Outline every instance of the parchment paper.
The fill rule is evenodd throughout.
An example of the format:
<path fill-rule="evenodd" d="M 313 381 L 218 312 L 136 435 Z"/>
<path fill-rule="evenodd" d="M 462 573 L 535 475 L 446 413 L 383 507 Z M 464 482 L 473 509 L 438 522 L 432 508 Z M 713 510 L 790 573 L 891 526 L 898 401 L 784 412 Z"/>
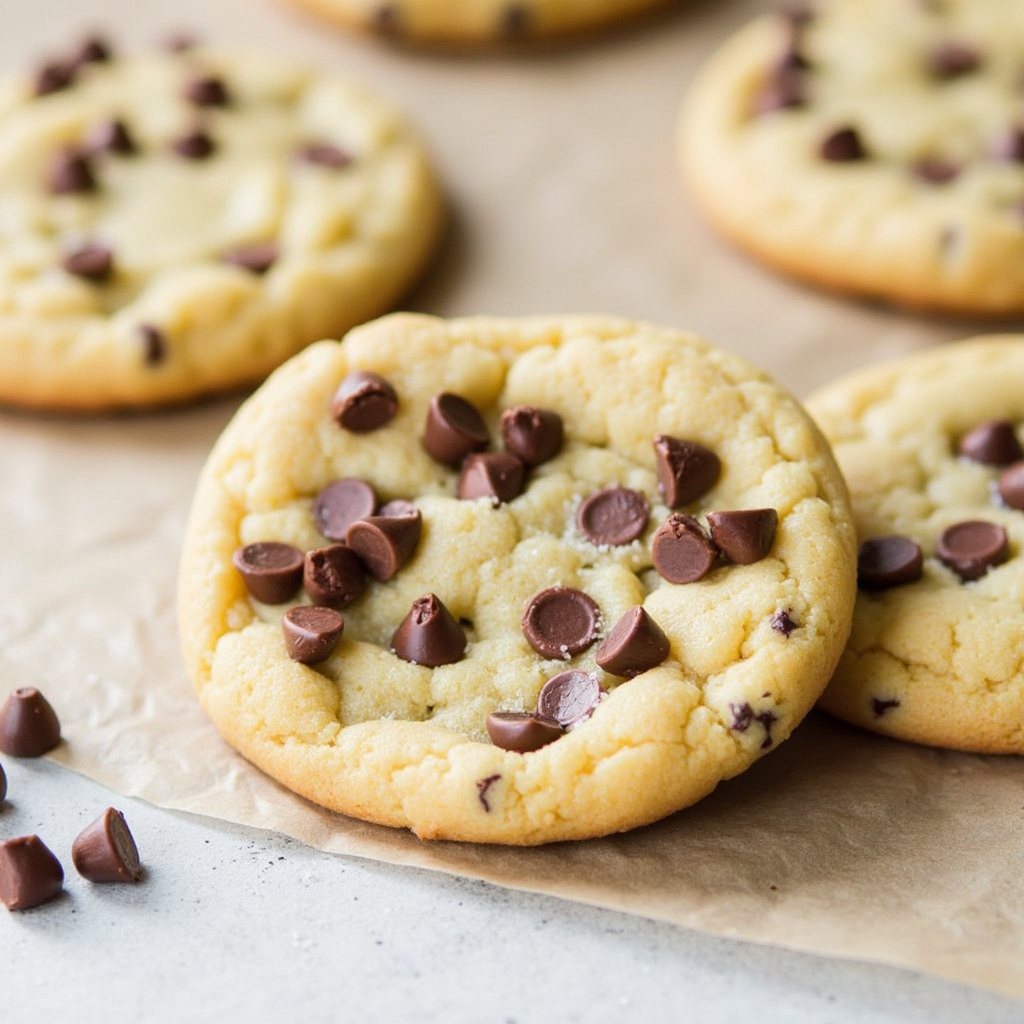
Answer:
<path fill-rule="evenodd" d="M 827 954 L 887 961 L 1024 998 L 1024 763 L 897 745 L 813 715 L 788 743 L 696 807 L 655 826 L 616 838 L 523 851 L 420 842 L 415 837 L 323 813 L 267 780 L 226 747 L 197 708 L 179 658 L 173 609 L 177 553 L 194 479 L 210 446 L 238 402 L 227 400 L 175 412 L 84 422 L 0 412 L 0 688 L 39 685 L 58 709 L 67 739 L 55 759 L 121 792 L 162 805 L 280 831 L 330 851 L 456 873 L 663 919 L 712 932 Z M 424 127 L 452 200 L 452 227 L 437 267 L 406 305 L 438 314 L 608 311 L 691 328 L 757 362 L 799 394 L 854 367 L 972 333 L 978 325 L 933 322 L 845 302 L 789 284 L 734 253 L 709 233 L 677 187 L 672 161 L 673 118 L 679 97 L 697 62 L 724 33 L 765 6 L 752 0 L 693 2 L 648 25 L 572 48 L 517 57 L 457 58 L 394 52 L 373 43 L 334 36 L 298 15 L 252 0 L 179 0 L 173 26 L 158 6 L 123 0 L 4 0 L 0 13 L 0 61 L 11 67 L 56 48 L 84 25 L 110 25 L 130 40 L 147 40 L 172 27 L 193 26 L 210 37 L 278 45 L 359 75 L 402 104 Z"/>

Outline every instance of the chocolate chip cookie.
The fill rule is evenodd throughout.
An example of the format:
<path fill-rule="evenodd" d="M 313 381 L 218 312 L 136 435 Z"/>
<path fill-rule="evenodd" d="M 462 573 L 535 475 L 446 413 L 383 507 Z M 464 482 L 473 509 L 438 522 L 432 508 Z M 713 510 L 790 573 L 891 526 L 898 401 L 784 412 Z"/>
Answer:
<path fill-rule="evenodd" d="M 699 799 L 785 739 L 820 695 L 846 640 L 854 596 L 854 536 L 845 490 L 827 446 L 797 403 L 745 361 L 680 332 L 609 318 L 441 320 L 396 314 L 309 348 L 275 373 L 229 424 L 201 476 L 187 533 L 180 576 L 180 623 L 186 660 L 203 706 L 227 740 L 259 767 L 303 796 L 344 813 L 439 838 L 521 844 L 601 835 L 651 822 Z"/>

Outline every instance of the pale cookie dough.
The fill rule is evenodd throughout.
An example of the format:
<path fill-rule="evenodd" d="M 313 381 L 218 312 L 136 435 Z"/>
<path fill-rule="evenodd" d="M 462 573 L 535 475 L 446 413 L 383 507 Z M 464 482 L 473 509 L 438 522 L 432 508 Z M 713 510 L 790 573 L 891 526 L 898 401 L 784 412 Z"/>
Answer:
<path fill-rule="evenodd" d="M 899 535 L 918 544 L 924 560 L 919 579 L 858 592 L 852 636 L 821 706 L 840 717 L 886 735 L 939 746 L 990 753 L 1024 753 L 1024 520 L 1020 445 L 1024 432 L 1024 336 L 979 338 L 864 371 L 825 387 L 810 398 L 808 407 L 829 438 L 850 488 L 860 541 Z M 1005 530 L 1008 547 L 989 564 L 982 560 L 964 577 L 943 561 L 940 543 L 944 530 L 964 521 L 980 521 L 993 533 Z"/>
<path fill-rule="evenodd" d="M 693 84 L 678 127 L 678 150 L 689 186 L 714 223 L 741 246 L 777 268 L 819 285 L 924 309 L 983 315 L 1003 315 L 1024 312 L 1024 105 L 1020 88 L 1024 71 L 1024 4 L 1013 0 L 832 0 L 806 19 L 792 13 L 766 16 L 742 29 L 714 54 Z"/>
<path fill-rule="evenodd" d="M 393 315 L 308 349 L 276 372 L 226 428 L 201 476 L 185 540 L 180 577 L 180 626 L 186 662 L 204 708 L 230 744 L 283 784 L 325 807 L 434 838 L 521 844 L 596 836 L 648 823 L 696 801 L 785 739 L 819 697 L 846 641 L 854 597 L 854 535 L 843 481 L 821 436 L 797 403 L 747 362 L 687 334 L 613 318 L 464 319 Z M 232 559 L 240 545 L 281 541 L 307 553 L 328 543 L 313 522 L 314 499 L 331 481 L 356 478 L 372 483 L 380 502 L 413 501 L 422 515 L 422 535 L 410 558 L 387 583 L 370 579 L 364 594 L 344 609 L 344 633 L 332 656 L 312 668 L 289 658 L 282 639 L 282 612 L 309 599 L 302 592 L 275 606 L 254 601 Z M 661 434 L 698 443 L 718 456 L 722 472 L 704 478 L 706 493 L 680 507 L 704 523 L 707 511 L 773 509 L 779 524 L 750 565 L 718 561 L 698 583 L 670 584 L 652 566 L 652 541 L 669 513 L 657 486 L 653 439 Z M 498 503 L 455 497 L 458 470 L 435 461 L 422 444 L 428 409 L 437 393 L 457 394 L 481 411 L 495 453 L 505 460 L 498 420 L 505 409 L 527 405 L 561 416 L 565 442 Z M 490 743 L 486 723 L 493 712 L 533 712 L 544 681 L 573 668 L 608 692 L 575 726 L 534 752 L 518 753 Z M 536 594 L 553 587 L 577 588 L 597 611 L 597 640 L 574 655 L 556 637 L 553 656 L 541 656 L 524 635 L 523 610 Z M 657 666 L 626 679 L 596 667 L 604 637 L 626 612 L 641 605 L 670 641 Z M 454 662 L 430 669 L 392 653 L 409 638 L 393 636 L 415 601 L 432 592 L 457 621 Z M 372 371 L 393 385 L 398 415 L 378 428 L 357 434 L 339 426 L 330 412 L 335 391 L 353 370 Z M 631 492 L 627 502 L 581 504 L 612 485 Z M 578 518 L 603 537 L 625 521 L 621 537 L 595 545 L 580 530 Z M 350 483 L 349 508 L 359 504 L 364 486 Z M 722 532 L 737 560 L 747 550 Z"/>
<path fill-rule="evenodd" d="M 0 85 L 0 402 L 72 410 L 155 405 L 255 382 L 307 343 L 346 330 L 392 305 L 424 263 L 438 232 L 441 202 L 420 143 L 396 111 L 344 78 L 274 54 L 205 47 L 123 56 L 97 40 L 91 56 L 70 57 Z"/>

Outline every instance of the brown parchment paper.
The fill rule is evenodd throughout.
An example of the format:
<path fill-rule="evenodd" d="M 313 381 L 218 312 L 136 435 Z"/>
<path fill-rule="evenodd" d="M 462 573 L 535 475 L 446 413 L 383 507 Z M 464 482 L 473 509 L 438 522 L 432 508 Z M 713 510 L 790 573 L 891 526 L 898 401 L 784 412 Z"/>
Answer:
<path fill-rule="evenodd" d="M 524 851 L 431 843 L 322 812 L 263 777 L 225 746 L 195 704 L 178 652 L 173 606 L 177 555 L 195 475 L 237 400 L 153 415 L 84 421 L 0 412 L 0 687 L 37 684 L 58 708 L 67 742 L 52 756 L 117 791 L 162 805 L 286 833 L 325 850 L 467 875 L 666 920 L 712 932 L 827 954 L 886 961 L 1024 998 L 1024 763 L 899 745 L 813 715 L 788 743 L 700 804 L 658 825 L 619 837 Z M 691 0 L 650 24 L 574 47 L 519 56 L 456 57 L 404 53 L 327 32 L 303 17 L 258 0 L 177 0 L 172 24 L 160 5 L 114 0 L 4 0 L 0 18 L 0 62 L 11 68 L 57 48 L 84 26 L 107 25 L 133 43 L 185 25 L 213 38 L 280 46 L 358 75 L 403 105 L 423 127 L 452 200 L 451 231 L 436 268 L 406 304 L 439 315 L 607 311 L 690 328 L 760 364 L 798 394 L 855 367 L 970 334 L 980 325 L 928 321 L 820 295 L 781 280 L 728 249 L 709 233 L 678 187 L 672 161 L 674 118 L 680 94 L 700 59 L 728 30 L 769 5 L 749 0 Z"/>

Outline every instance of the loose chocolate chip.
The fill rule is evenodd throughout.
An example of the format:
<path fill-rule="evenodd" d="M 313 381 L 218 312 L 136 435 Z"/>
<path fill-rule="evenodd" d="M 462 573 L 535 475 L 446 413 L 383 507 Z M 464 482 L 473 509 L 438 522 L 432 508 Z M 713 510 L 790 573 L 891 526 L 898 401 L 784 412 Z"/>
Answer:
<path fill-rule="evenodd" d="M 114 153 L 122 155 L 131 155 L 138 151 L 136 145 L 124 120 L 120 119 L 111 119 L 95 124 L 87 134 L 86 146 L 89 151 L 95 153 Z"/>
<path fill-rule="evenodd" d="M 772 629 L 788 638 L 798 626 L 789 613 L 790 609 L 778 609 L 772 616 L 770 620 L 770 625 Z"/>
<path fill-rule="evenodd" d="M 210 157 L 216 149 L 216 144 L 208 133 L 201 129 L 197 128 L 178 137 L 171 142 L 171 147 L 176 153 L 184 158 L 192 160 L 201 160 Z"/>
<path fill-rule="evenodd" d="M 303 162 L 332 169 L 340 169 L 349 165 L 352 161 L 351 155 L 340 147 L 327 143 L 311 141 L 302 144 L 296 151 L 296 158 Z"/>
<path fill-rule="evenodd" d="M 957 178 L 960 172 L 960 165 L 941 157 L 926 157 L 915 162 L 912 166 L 913 174 L 923 181 L 930 184 L 946 184 Z"/>
<path fill-rule="evenodd" d="M 286 651 L 291 659 L 307 665 L 319 664 L 331 656 L 342 635 L 345 623 L 344 617 L 333 608 L 304 605 L 299 605 L 289 610 L 281 619 Z"/>
<path fill-rule="evenodd" d="M 899 535 L 890 535 L 870 539 L 861 544 L 858 555 L 858 586 L 864 590 L 880 590 L 916 581 L 921 577 L 923 562 L 922 550 L 916 542 L 907 537 Z"/>
<path fill-rule="evenodd" d="M 0 843 L 0 899 L 8 910 L 25 910 L 45 903 L 57 897 L 62 889 L 64 873 L 59 861 L 36 834 L 10 839 Z"/>
<path fill-rule="evenodd" d="M 280 604 L 289 601 L 297 592 L 302 582 L 304 559 L 303 552 L 291 545 L 279 542 L 265 541 L 239 547 L 233 554 L 233 563 L 253 597 L 266 604 Z"/>
<path fill-rule="evenodd" d="M 649 503 L 644 495 L 634 490 L 618 486 L 613 486 L 591 494 L 581 504 L 576 517 L 577 527 L 596 546 L 621 546 L 632 542 L 643 534 L 649 518 Z"/>
<path fill-rule="evenodd" d="M 704 496 L 718 481 L 722 465 L 716 454 L 708 448 L 695 442 L 659 434 L 653 440 L 659 491 L 663 495 L 665 503 L 672 510 L 693 502 Z"/>
<path fill-rule="evenodd" d="M 142 869 L 136 844 L 122 813 L 113 807 L 108 807 L 97 819 L 77 836 L 72 847 L 72 861 L 79 874 L 90 882 L 100 883 L 138 882 L 142 875 Z"/>
<path fill-rule="evenodd" d="M 561 416 L 556 412 L 531 406 L 514 406 L 503 411 L 500 421 L 500 427 L 506 451 L 517 456 L 528 466 L 535 466 L 550 460 L 560 452 L 564 439 L 564 428 Z"/>
<path fill-rule="evenodd" d="M 390 422 L 397 413 L 398 399 L 396 391 L 388 381 L 377 374 L 367 371 L 351 371 L 341 382 L 332 399 L 331 414 L 341 427 L 353 433 L 366 433 L 376 430 Z"/>
<path fill-rule="evenodd" d="M 379 501 L 372 486 L 364 480 L 355 478 L 347 478 L 331 482 L 319 492 L 313 502 L 312 513 L 318 531 L 330 540 L 343 541 L 350 526 L 357 521 L 372 517 Z"/>
<path fill-rule="evenodd" d="M 971 430 L 961 438 L 958 447 L 959 454 L 974 461 L 993 466 L 1006 466 L 1024 458 L 1024 451 L 1018 439 L 1014 424 L 1007 420 L 991 420 L 981 424 Z"/>
<path fill-rule="evenodd" d="M 980 578 L 991 568 L 1006 561 L 1009 555 L 1009 545 L 1005 529 L 998 524 L 979 520 L 968 520 L 949 527 L 942 533 L 937 546 L 938 558 L 966 582 Z"/>
<path fill-rule="evenodd" d="M 945 41 L 934 47 L 927 56 L 928 69 L 932 76 L 940 80 L 947 81 L 973 72 L 980 67 L 981 61 L 979 52 L 973 47 L 963 43 L 954 41 Z"/>
<path fill-rule="evenodd" d="M 278 259 L 280 255 L 278 246 L 272 242 L 259 242 L 239 246 L 226 251 L 220 255 L 223 262 L 258 275 L 266 273 Z"/>
<path fill-rule="evenodd" d="M 431 399 L 426 419 L 423 440 L 424 447 L 435 460 L 450 465 L 459 465 L 467 454 L 486 448 L 490 440 L 486 425 L 476 408 L 464 398 L 449 392 L 441 392 Z"/>
<path fill-rule="evenodd" d="M 184 98 L 197 107 L 225 107 L 230 104 L 231 98 L 228 90 L 223 80 L 215 76 L 204 76 L 189 80 L 184 89 Z"/>
<path fill-rule="evenodd" d="M 486 813 L 489 813 L 491 809 L 487 796 L 490 789 L 493 784 L 501 779 L 501 774 L 495 774 L 479 780 L 476 784 L 478 792 L 478 798 Z"/>
<path fill-rule="evenodd" d="M 770 75 L 754 97 L 752 109 L 755 116 L 760 116 L 780 110 L 793 109 L 806 105 L 809 99 L 809 90 L 804 72 L 798 68 L 786 67 L 777 67 Z"/>
<path fill-rule="evenodd" d="M 707 519 L 712 540 L 722 554 L 734 564 L 745 565 L 754 563 L 766 557 L 771 550 L 778 522 L 778 512 L 772 508 L 708 512 Z"/>
<path fill-rule="evenodd" d="M 502 9 L 499 21 L 499 30 L 505 37 L 518 38 L 525 36 L 529 31 L 532 19 L 530 10 L 524 5 L 519 3 L 509 3 Z"/>
<path fill-rule="evenodd" d="M 486 721 L 487 732 L 492 742 L 502 749 L 523 753 L 536 750 L 560 738 L 564 731 L 557 721 L 534 714 L 514 712 L 496 712 L 489 715 Z"/>
<path fill-rule="evenodd" d="M 397 656 L 404 660 L 429 667 L 436 667 L 460 661 L 464 654 L 467 641 L 462 628 L 442 602 L 432 592 L 416 600 L 405 618 L 393 635 L 392 645 Z"/>
<path fill-rule="evenodd" d="M 852 162 L 865 160 L 868 154 L 859 134 L 855 127 L 846 126 L 835 130 L 825 137 L 821 143 L 819 151 L 822 159 L 831 162 Z"/>
<path fill-rule="evenodd" d="M 1000 161 L 1020 163 L 1024 162 L 1024 130 L 1019 126 L 1015 126 L 1008 129 L 993 141 L 990 151 L 993 158 Z"/>
<path fill-rule="evenodd" d="M 526 640 L 535 651 L 544 657 L 567 660 L 586 649 L 595 641 L 600 621 L 600 612 L 596 603 L 586 594 L 574 588 L 557 586 L 540 591 L 531 598 L 524 611 L 521 623 Z"/>
<path fill-rule="evenodd" d="M 75 149 L 68 149 L 58 152 L 49 169 L 47 181 L 50 191 L 55 194 L 85 194 L 97 191 L 97 182 L 88 158 L 84 153 Z"/>
<path fill-rule="evenodd" d="M 42 65 L 36 73 L 34 88 L 34 94 L 39 97 L 66 90 L 74 84 L 76 69 L 73 65 L 61 62 L 49 62 Z"/>
<path fill-rule="evenodd" d="M 619 620 L 598 649 L 595 659 L 598 666 L 615 675 L 631 678 L 662 663 L 670 654 L 670 644 L 664 632 L 642 606 L 635 606 L 627 611 Z"/>
<path fill-rule="evenodd" d="M 568 670 L 553 677 L 544 684 L 538 696 L 537 713 L 553 720 L 566 729 L 588 718 L 593 712 L 601 698 L 602 692 L 596 674 L 581 670 Z"/>
<path fill-rule="evenodd" d="M 692 517 L 681 513 L 672 513 L 655 533 L 652 543 L 652 556 L 655 568 L 661 576 L 670 582 L 679 584 L 695 582 L 704 577 L 712 569 L 718 554 L 717 548 L 698 521 Z"/>
<path fill-rule="evenodd" d="M 1008 506 L 1015 509 L 1024 510 L 1024 461 L 1011 465 L 1001 474 L 998 485 L 999 494 L 1003 502 Z"/>
<path fill-rule="evenodd" d="M 345 537 L 346 544 L 357 554 L 367 570 L 378 580 L 383 582 L 392 578 L 414 553 L 422 531 L 422 516 L 418 509 L 413 508 L 413 514 L 381 515 L 361 519 L 350 526 Z"/>
<path fill-rule="evenodd" d="M 487 498 L 495 505 L 511 501 L 523 492 L 525 480 L 525 466 L 517 456 L 504 452 L 472 453 L 464 460 L 456 488 L 457 497 L 464 500 Z"/>
<path fill-rule="evenodd" d="M 148 366 L 155 366 L 164 361 L 167 355 L 167 343 L 163 332 L 154 326 L 147 324 L 140 324 L 136 330 L 142 345 L 144 363 Z"/>
<path fill-rule="evenodd" d="M 64 270 L 71 274 L 93 282 L 100 283 L 109 279 L 113 271 L 113 253 L 108 247 L 94 243 L 89 243 L 66 254 L 61 263 Z"/>
<path fill-rule="evenodd" d="M 362 562 L 353 550 L 342 544 L 338 544 L 319 549 L 306 552 L 303 580 L 305 589 L 314 604 L 334 608 L 344 608 L 360 597 L 365 590 L 365 572 Z"/>
<path fill-rule="evenodd" d="M 55 748 L 61 741 L 60 724 L 54 709 L 40 691 L 33 687 L 22 687 L 14 691 L 0 708 L 0 751 L 16 757 L 39 757 Z"/>
<path fill-rule="evenodd" d="M 888 711 L 902 705 L 899 699 L 886 699 L 872 698 L 871 704 L 873 715 L 876 719 L 881 717 Z"/>

